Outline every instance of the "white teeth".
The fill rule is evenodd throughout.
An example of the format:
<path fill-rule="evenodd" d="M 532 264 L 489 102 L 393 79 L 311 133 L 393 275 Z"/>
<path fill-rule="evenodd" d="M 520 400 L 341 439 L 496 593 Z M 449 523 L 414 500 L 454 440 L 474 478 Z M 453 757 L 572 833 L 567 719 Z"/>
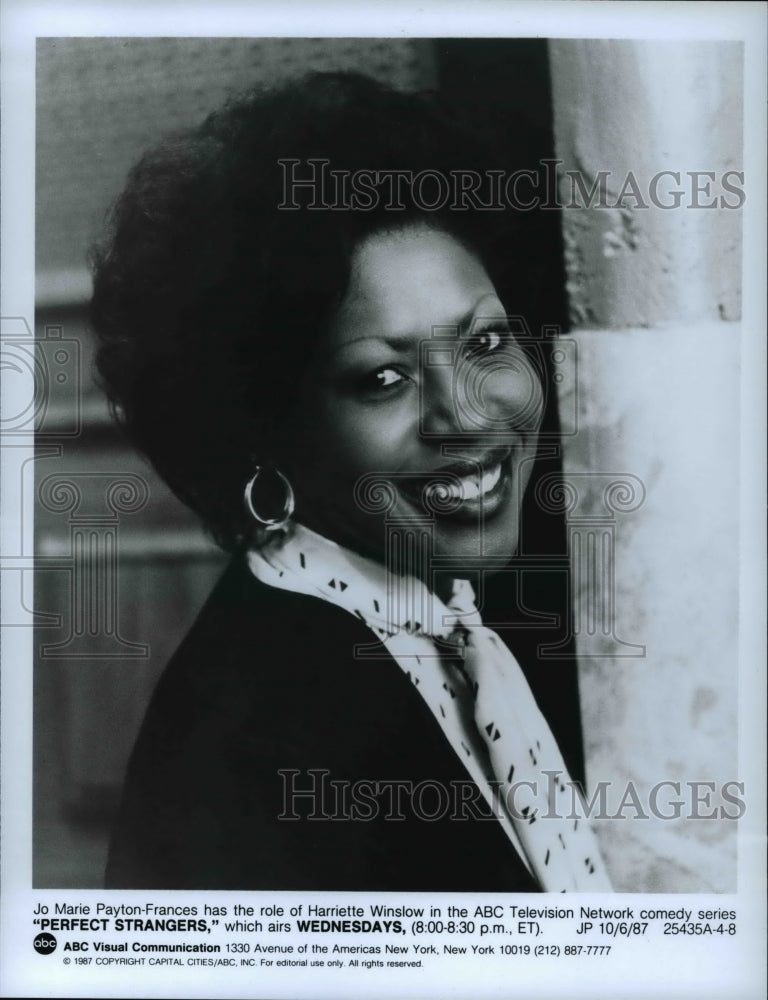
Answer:
<path fill-rule="evenodd" d="M 475 476 L 459 478 L 458 483 L 442 484 L 438 487 L 446 498 L 468 500 L 474 500 L 489 493 L 498 483 L 501 475 L 501 465 L 498 464 L 484 474 L 480 480 Z"/>
<path fill-rule="evenodd" d="M 499 481 L 501 476 L 501 465 L 499 464 L 484 475 L 481 484 L 482 492 L 486 493 L 493 489 Z"/>

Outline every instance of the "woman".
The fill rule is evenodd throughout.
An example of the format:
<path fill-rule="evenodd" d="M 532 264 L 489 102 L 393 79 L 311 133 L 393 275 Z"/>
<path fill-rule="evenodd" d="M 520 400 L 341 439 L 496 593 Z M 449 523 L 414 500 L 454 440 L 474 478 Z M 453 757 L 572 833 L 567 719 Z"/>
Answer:
<path fill-rule="evenodd" d="M 482 627 L 469 578 L 484 594 L 487 575 L 505 567 L 518 548 L 522 499 L 534 464 L 545 399 L 535 356 L 514 336 L 492 276 L 499 262 L 525 264 L 525 219 L 508 220 L 425 193 L 425 185 L 461 166 L 483 166 L 483 154 L 424 97 L 394 93 L 358 75 L 320 73 L 274 93 L 252 94 L 211 116 L 199 129 L 171 138 L 139 162 L 114 210 L 109 237 L 96 256 L 92 318 L 101 342 L 98 364 L 107 391 L 129 433 L 181 499 L 199 515 L 234 559 L 159 683 L 132 756 L 110 851 L 108 887 L 565 891 L 609 888 L 587 825 L 574 815 L 564 758 L 579 763 L 578 708 L 573 674 L 561 677 L 549 723 L 541 715 L 519 665 L 496 633 Z"/>

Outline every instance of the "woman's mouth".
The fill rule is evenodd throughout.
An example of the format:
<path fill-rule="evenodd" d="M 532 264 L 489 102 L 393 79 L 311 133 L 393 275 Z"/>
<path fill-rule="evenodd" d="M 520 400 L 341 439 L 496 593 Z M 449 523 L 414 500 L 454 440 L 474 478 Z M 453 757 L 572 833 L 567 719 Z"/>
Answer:
<path fill-rule="evenodd" d="M 476 460 L 464 460 L 441 468 L 428 475 L 419 476 L 412 482 L 401 484 L 400 491 L 409 502 L 438 517 L 476 522 L 481 515 L 485 518 L 492 516 L 503 504 L 511 487 L 512 471 L 510 458 L 512 450 L 506 449 L 503 455 L 496 454 Z"/>
<path fill-rule="evenodd" d="M 498 483 L 501 477 L 501 465 L 500 463 L 479 475 L 472 475 L 457 479 L 453 483 L 430 487 L 434 490 L 443 490 L 447 498 L 458 499 L 464 501 L 472 500 L 487 496 Z"/>

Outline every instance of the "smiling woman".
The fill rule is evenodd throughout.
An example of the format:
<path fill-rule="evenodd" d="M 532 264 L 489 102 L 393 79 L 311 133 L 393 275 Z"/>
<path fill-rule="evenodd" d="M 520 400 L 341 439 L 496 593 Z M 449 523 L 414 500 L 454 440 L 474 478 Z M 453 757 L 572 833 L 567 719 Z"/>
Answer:
<path fill-rule="evenodd" d="M 423 184 L 401 184 L 393 208 L 392 177 L 445 176 L 473 150 L 480 186 L 494 174 L 479 142 L 456 128 L 429 97 L 397 93 L 354 74 L 318 74 L 277 91 L 248 95 L 147 154 L 132 173 L 95 260 L 92 320 L 100 339 L 99 368 L 104 385 L 129 434 L 183 501 L 196 511 L 234 560 L 158 684 L 132 756 L 110 854 L 106 883 L 113 887 L 566 891 L 610 888 L 587 822 L 577 817 L 565 759 L 578 760 L 578 704 L 573 685 L 559 685 L 545 717 L 505 639 L 483 625 L 468 578 L 484 589 L 486 574 L 504 569 L 520 549 L 524 494 L 536 462 L 545 402 L 542 368 L 519 315 L 507 316 L 495 275 L 519 263 L 518 314 L 531 264 L 525 261 L 524 221 L 491 217 L 467 204 L 424 205 Z M 335 178 L 366 176 L 376 196 L 366 208 L 346 206 L 337 189 L 332 209 L 317 202 L 313 184 L 296 185 L 286 206 L 284 164 L 331 164 Z"/>
<path fill-rule="evenodd" d="M 355 483 L 372 472 L 395 484 L 395 501 L 386 516 L 405 518 L 424 517 L 431 494 L 451 502 L 434 517 L 434 555 L 474 558 L 484 555 L 510 558 L 517 548 L 520 504 L 535 453 L 544 395 L 535 372 L 507 326 L 504 309 L 480 259 L 452 236 L 422 222 L 413 222 L 401 228 L 381 231 L 367 238 L 354 252 L 349 286 L 302 397 L 306 430 L 280 460 L 293 484 L 307 526 L 363 553 L 381 559 L 383 533 L 381 521 L 355 502 Z M 422 347 L 429 344 L 434 329 L 455 336 L 449 364 L 425 364 Z M 472 410 L 469 397 L 481 387 L 481 405 Z"/>

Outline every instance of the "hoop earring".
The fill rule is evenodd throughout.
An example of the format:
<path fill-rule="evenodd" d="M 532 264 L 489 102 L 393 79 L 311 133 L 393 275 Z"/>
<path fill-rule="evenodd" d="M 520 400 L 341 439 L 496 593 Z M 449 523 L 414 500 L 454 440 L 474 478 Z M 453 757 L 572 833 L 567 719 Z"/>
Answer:
<path fill-rule="evenodd" d="M 295 499 L 293 490 L 289 481 L 278 469 L 269 470 L 279 479 L 285 490 L 285 498 L 281 515 L 276 517 L 265 517 L 258 513 L 253 503 L 253 490 L 257 480 L 265 470 L 262 466 L 257 466 L 253 475 L 245 486 L 244 499 L 247 512 L 261 527 L 268 531 L 274 531 L 285 527 L 292 515 L 295 507 Z"/>

